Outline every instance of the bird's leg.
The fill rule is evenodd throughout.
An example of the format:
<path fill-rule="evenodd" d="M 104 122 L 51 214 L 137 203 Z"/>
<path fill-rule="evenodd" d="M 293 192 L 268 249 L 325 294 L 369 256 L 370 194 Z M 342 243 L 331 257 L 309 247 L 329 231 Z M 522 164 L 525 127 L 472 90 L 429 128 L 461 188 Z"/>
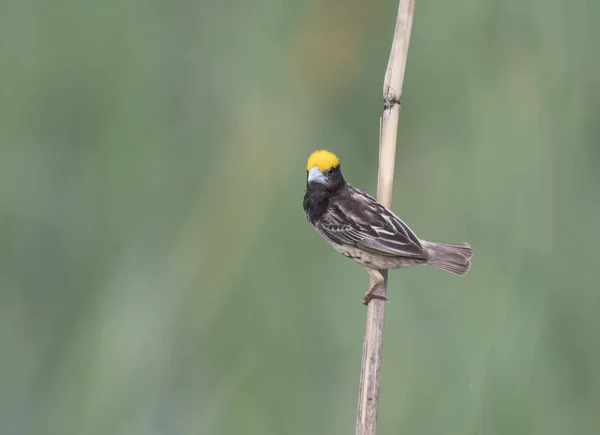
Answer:
<path fill-rule="evenodd" d="M 381 284 L 376 284 L 366 293 L 365 294 L 363 300 L 364 305 L 368 305 L 371 300 L 373 299 L 377 299 L 387 301 L 387 297 L 380 295 L 376 294 L 377 290 L 381 287 Z"/>
<path fill-rule="evenodd" d="M 376 294 L 377 290 L 380 288 L 384 281 L 383 275 L 376 269 L 367 269 L 370 276 L 376 283 L 364 296 L 363 301 L 364 305 L 368 305 L 372 299 L 377 299 L 387 301 L 387 297 L 382 295 Z"/>

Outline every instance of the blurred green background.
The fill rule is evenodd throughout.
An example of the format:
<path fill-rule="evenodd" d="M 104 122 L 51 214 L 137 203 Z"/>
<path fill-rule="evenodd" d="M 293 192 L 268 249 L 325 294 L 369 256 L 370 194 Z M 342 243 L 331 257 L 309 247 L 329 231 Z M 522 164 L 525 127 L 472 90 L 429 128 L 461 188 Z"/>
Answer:
<path fill-rule="evenodd" d="M 339 154 L 346 177 L 355 185 L 375 194 L 381 90 L 397 11 L 396 1 L 134 1 L 5 0 L 0 3 L 0 434 L 348 434 L 354 431 L 360 361 L 366 311 L 361 302 L 369 281 L 364 270 L 336 253 L 311 229 L 302 210 L 306 158 L 315 148 L 327 148 Z M 422 238 L 446 242 L 470 241 L 476 253 L 470 275 L 461 279 L 428 267 L 391 272 L 378 434 L 596 434 L 600 432 L 600 26 L 600 1 L 417 1 L 400 121 L 393 208 Z"/>

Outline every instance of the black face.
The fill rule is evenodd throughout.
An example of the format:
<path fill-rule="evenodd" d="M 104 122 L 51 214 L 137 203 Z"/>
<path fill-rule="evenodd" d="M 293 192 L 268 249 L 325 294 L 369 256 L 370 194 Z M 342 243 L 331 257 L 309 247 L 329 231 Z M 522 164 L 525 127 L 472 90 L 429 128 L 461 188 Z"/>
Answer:
<path fill-rule="evenodd" d="M 334 167 L 322 172 L 323 178 L 317 179 L 308 182 L 308 170 L 307 173 L 307 187 L 303 203 L 304 210 L 309 220 L 313 223 L 321 217 L 327 210 L 331 198 L 338 193 L 338 191 L 344 187 L 346 183 L 342 175 L 340 166 Z"/>
<path fill-rule="evenodd" d="M 341 170 L 341 166 L 339 165 L 336 167 L 331 167 L 325 171 L 322 172 L 325 183 L 321 182 L 323 180 L 314 180 L 308 183 L 308 170 L 307 173 L 307 189 L 326 190 L 330 192 L 334 192 L 345 184 L 345 181 L 342 175 Z"/>

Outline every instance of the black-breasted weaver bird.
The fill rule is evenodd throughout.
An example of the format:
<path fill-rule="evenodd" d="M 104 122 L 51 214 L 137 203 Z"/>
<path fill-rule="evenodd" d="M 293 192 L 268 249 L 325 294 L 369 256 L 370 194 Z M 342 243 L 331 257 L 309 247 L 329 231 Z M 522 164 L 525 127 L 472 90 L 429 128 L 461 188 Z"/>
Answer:
<path fill-rule="evenodd" d="M 429 242 L 418 238 L 410 228 L 392 212 L 367 193 L 353 187 L 345 181 L 341 171 L 339 160 L 333 153 L 325 150 L 319 150 L 310 155 L 307 164 L 307 179 L 303 207 L 309 221 L 321 236 L 343 255 L 364 266 L 377 284 L 365 294 L 364 301 L 366 305 L 373 298 L 380 298 L 375 292 L 383 280 L 382 270 L 425 264 L 460 275 L 466 275 L 471 263 L 472 251 L 468 243 L 449 244 Z"/>

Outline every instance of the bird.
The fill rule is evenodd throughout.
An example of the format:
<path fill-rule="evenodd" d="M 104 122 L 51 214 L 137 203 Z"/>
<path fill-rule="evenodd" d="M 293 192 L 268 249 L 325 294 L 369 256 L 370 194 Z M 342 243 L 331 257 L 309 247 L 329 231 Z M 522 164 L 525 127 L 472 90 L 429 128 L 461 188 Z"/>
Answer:
<path fill-rule="evenodd" d="M 369 194 L 352 186 L 346 182 L 342 173 L 339 158 L 332 152 L 325 150 L 317 150 L 310 155 L 307 162 L 306 189 L 303 201 L 303 208 L 307 218 L 317 232 L 342 255 L 365 267 L 376 284 L 364 295 L 363 302 L 367 306 L 372 299 L 388 299 L 384 296 L 378 295 L 377 291 L 384 281 L 383 271 L 424 264 L 459 275 L 465 275 L 471 266 L 472 250 L 468 243 L 437 243 L 420 239 L 399 217 Z"/>

